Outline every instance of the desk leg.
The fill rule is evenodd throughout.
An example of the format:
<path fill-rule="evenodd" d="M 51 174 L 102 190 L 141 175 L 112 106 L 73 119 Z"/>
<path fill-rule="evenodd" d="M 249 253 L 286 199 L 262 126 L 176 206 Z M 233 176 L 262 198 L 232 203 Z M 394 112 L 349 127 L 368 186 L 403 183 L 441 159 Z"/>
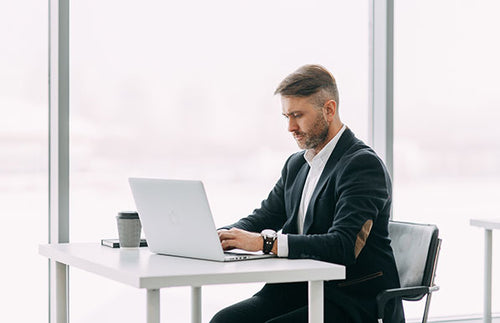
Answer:
<path fill-rule="evenodd" d="M 160 290 L 158 289 L 148 289 L 147 292 L 147 323 L 160 323 Z"/>
<path fill-rule="evenodd" d="M 68 280 L 69 270 L 68 266 L 62 263 L 50 260 L 50 302 L 50 310 L 49 314 L 51 323 L 68 323 L 69 319 L 68 302 L 69 295 L 68 290 Z"/>
<path fill-rule="evenodd" d="M 324 309 L 324 300 L 323 281 L 309 281 L 308 286 L 308 294 L 309 302 L 308 319 L 309 323 L 323 323 Z"/>
<path fill-rule="evenodd" d="M 491 310 L 492 286 L 492 229 L 485 229 L 485 236 L 484 273 L 484 323 L 492 323 Z"/>
<path fill-rule="evenodd" d="M 195 286 L 191 287 L 191 322 L 194 323 L 200 323 L 202 322 L 201 299 L 202 299 L 201 294 L 201 287 L 200 287 Z"/>

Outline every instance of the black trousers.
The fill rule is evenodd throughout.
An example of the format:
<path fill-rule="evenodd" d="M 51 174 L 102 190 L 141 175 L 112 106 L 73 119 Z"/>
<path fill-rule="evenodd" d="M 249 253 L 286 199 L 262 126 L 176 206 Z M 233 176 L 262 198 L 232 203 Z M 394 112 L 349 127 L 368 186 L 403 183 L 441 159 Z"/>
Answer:
<path fill-rule="evenodd" d="M 212 318 L 211 323 L 306 323 L 308 320 L 308 292 L 307 283 L 299 283 L 271 284 L 266 284 L 260 291 L 250 298 L 230 306 L 221 310 Z M 325 299 L 324 308 L 324 322 L 339 323 L 348 322 L 345 313 L 337 306 Z"/>

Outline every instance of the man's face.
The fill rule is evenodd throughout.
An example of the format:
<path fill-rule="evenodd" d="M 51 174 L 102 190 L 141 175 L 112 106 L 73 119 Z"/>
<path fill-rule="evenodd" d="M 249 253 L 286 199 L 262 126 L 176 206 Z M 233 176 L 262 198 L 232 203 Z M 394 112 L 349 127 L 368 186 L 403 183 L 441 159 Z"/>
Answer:
<path fill-rule="evenodd" d="M 304 97 L 288 97 L 282 96 L 281 99 L 283 114 L 288 120 L 288 129 L 293 135 L 298 145 L 302 149 L 314 149 L 318 153 L 324 145 L 325 145 L 329 130 L 329 125 L 324 116 L 322 109 L 316 107 L 310 102 L 310 98 Z"/>

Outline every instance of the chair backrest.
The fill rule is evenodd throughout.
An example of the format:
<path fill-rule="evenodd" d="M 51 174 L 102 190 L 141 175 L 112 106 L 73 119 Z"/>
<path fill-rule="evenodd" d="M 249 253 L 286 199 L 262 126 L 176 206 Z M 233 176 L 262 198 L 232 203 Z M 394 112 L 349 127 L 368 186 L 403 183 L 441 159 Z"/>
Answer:
<path fill-rule="evenodd" d="M 440 245 L 440 241 L 438 237 L 439 231 L 435 225 L 413 223 L 394 221 L 389 221 L 389 236 L 391 239 L 391 246 L 393 250 L 397 267 L 398 269 L 401 287 L 424 286 L 430 286 L 433 282 L 435 268 Z M 416 297 L 408 298 L 408 300 L 417 300 L 422 298 L 425 294 Z"/>

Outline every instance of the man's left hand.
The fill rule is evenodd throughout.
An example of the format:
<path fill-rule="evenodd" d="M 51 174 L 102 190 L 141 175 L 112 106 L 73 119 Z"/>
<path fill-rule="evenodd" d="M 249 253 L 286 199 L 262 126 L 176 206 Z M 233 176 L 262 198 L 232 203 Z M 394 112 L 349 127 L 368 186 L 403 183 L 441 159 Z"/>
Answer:
<path fill-rule="evenodd" d="M 229 230 L 219 230 L 218 235 L 222 246 L 224 250 L 239 249 L 250 251 L 262 251 L 263 247 L 263 240 L 260 234 L 254 232 L 250 232 L 236 228 L 232 228 Z"/>

